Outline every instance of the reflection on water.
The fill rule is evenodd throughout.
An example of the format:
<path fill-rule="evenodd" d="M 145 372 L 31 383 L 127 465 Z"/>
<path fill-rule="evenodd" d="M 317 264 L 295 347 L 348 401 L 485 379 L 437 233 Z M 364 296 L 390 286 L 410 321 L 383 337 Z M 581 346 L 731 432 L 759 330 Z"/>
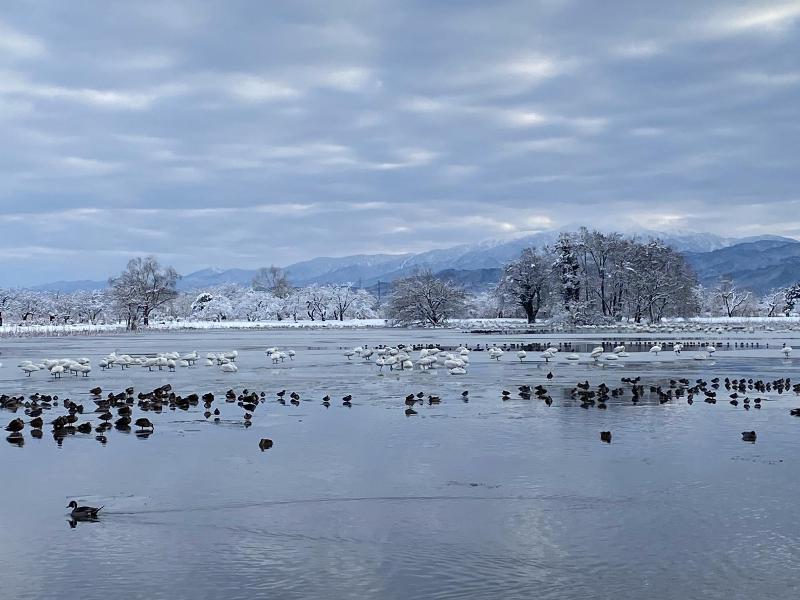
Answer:
<path fill-rule="evenodd" d="M 746 411 L 728 404 L 610 400 L 606 410 L 582 409 L 567 392 L 578 380 L 616 385 L 622 376 L 641 375 L 647 385 L 678 377 L 749 376 L 771 378 L 795 375 L 790 364 L 775 358 L 728 353 L 712 362 L 628 363 L 615 365 L 543 365 L 475 356 L 467 376 L 451 377 L 446 372 L 378 374 L 372 365 L 347 361 L 334 348 L 365 343 L 415 341 L 414 332 L 341 332 L 214 332 L 203 334 L 3 341 L 0 394 L 39 391 L 88 402 L 88 387 L 151 389 L 169 382 L 181 393 L 223 393 L 231 387 L 266 391 L 270 400 L 254 413 L 250 429 L 243 428 L 240 408 L 220 400 L 220 423 L 204 419 L 202 405 L 152 416 L 154 432 L 104 431 L 105 445 L 92 434 L 53 438 L 48 425 L 38 440 L 27 426 L 18 442 L 0 445 L 0 474 L 5 485 L 0 496 L 0 586 L 3 598 L 257 598 L 790 598 L 798 595 L 795 575 L 800 562 L 800 526 L 795 505 L 798 494 L 798 419 L 788 414 L 800 401 L 794 394 L 767 394 L 763 409 Z M 91 381 L 23 378 L 10 366 L 25 358 L 150 351 L 214 351 L 240 348 L 240 372 L 234 375 L 199 367 L 172 374 L 134 370 L 92 373 Z M 550 388 L 554 405 L 499 394 L 524 383 Z M 97 522 L 70 522 L 63 506 L 70 500 L 105 508 Z M 272 367 L 261 353 L 241 350 L 272 345 L 298 349 L 297 360 Z M 421 391 L 441 397 L 441 404 L 415 404 L 413 418 L 405 418 L 405 396 Z M 464 334 L 426 332 L 418 337 L 455 343 L 466 341 Z M 272 399 L 281 388 L 301 394 L 297 406 Z M 757 431 L 757 443 L 743 443 L 741 431 Z M 0 411 L 3 426 L 21 412 Z M 275 440 L 268 452 L 259 449 L 261 439 Z M 340 404 L 345 394 L 354 396 L 350 410 Z M 321 402 L 326 393 L 334 399 L 328 409 Z"/>

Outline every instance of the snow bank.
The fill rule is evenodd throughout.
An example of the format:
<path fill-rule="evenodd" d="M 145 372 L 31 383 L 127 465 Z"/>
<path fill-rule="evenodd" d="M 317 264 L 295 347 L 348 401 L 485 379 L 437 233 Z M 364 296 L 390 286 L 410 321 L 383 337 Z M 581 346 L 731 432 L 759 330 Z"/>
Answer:
<path fill-rule="evenodd" d="M 141 329 L 138 331 L 189 331 L 212 330 L 261 329 L 340 329 L 385 327 L 388 323 L 383 319 L 353 319 L 342 321 L 279 321 L 192 321 L 180 321 L 153 323 L 146 329 Z M 124 333 L 126 329 L 124 323 L 112 324 L 78 324 L 56 325 L 5 325 L 0 328 L 0 337 L 51 336 L 86 335 L 116 333 Z"/>

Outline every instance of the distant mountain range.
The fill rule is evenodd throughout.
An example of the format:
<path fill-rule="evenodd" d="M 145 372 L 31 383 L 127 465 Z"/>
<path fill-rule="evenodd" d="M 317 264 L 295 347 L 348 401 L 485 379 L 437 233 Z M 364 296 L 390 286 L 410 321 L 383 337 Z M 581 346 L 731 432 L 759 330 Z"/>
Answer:
<path fill-rule="evenodd" d="M 349 283 L 371 289 L 424 268 L 458 282 L 472 291 L 486 289 L 498 280 L 502 266 L 528 246 L 540 246 L 554 242 L 561 230 L 544 232 L 505 240 L 491 240 L 419 253 L 359 255 L 340 257 L 321 257 L 288 265 L 286 269 L 293 285 L 304 286 L 316 283 Z M 775 235 L 744 238 L 729 238 L 707 233 L 640 231 L 635 234 L 642 239 L 659 238 L 685 255 L 703 283 L 712 284 L 722 276 L 730 276 L 740 285 L 759 293 L 800 280 L 800 241 Z M 179 282 L 179 288 L 185 290 L 200 289 L 227 283 L 249 285 L 256 271 L 252 269 L 223 269 L 208 268 L 185 275 Z M 33 289 L 71 292 L 82 289 L 101 289 L 107 285 L 105 281 L 61 281 L 37 286 Z"/>
<path fill-rule="evenodd" d="M 785 287 L 800 280 L 800 242 L 786 239 L 778 240 L 772 239 L 741 243 L 709 252 L 685 252 L 684 255 L 697 274 L 700 282 L 706 285 L 713 285 L 722 277 L 729 277 L 740 286 L 758 293 L 764 293 L 773 289 Z"/>

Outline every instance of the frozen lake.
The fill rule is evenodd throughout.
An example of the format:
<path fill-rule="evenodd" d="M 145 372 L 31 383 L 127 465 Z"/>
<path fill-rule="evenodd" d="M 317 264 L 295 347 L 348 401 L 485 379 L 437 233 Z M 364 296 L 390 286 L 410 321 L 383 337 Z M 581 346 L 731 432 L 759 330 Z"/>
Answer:
<path fill-rule="evenodd" d="M 363 344 L 434 343 L 454 346 L 542 340 L 593 346 L 599 336 L 482 336 L 450 331 L 324 330 L 316 331 L 220 331 L 56 338 L 0 339 L 0 394 L 54 393 L 92 407 L 89 389 L 147 391 L 169 382 L 178 394 L 214 392 L 221 422 L 204 419 L 202 406 L 147 415 L 155 424 L 154 434 L 145 439 L 111 429 L 105 446 L 93 434 L 68 436 L 59 448 L 46 424 L 42 439 L 34 439 L 26 425 L 23 446 L 0 444 L 3 491 L 0 495 L 0 589 L 3 598 L 57 599 L 158 598 L 571 598 L 797 598 L 800 561 L 800 419 L 788 414 L 800 401 L 793 392 L 746 393 L 764 399 L 761 410 L 730 406 L 724 386 L 717 405 L 679 400 L 661 404 L 649 394 L 636 406 L 629 395 L 609 401 L 607 410 L 581 408 L 568 392 L 578 381 L 619 386 L 621 376 L 641 376 L 643 385 L 668 385 L 669 378 L 788 378 L 800 383 L 800 356 L 785 361 L 779 350 L 784 342 L 799 347 L 798 334 L 754 333 L 714 341 L 749 344 L 745 349 L 721 348 L 711 360 L 693 361 L 692 353 L 638 354 L 614 363 L 539 363 L 536 352 L 523 364 L 509 351 L 496 363 L 484 352 L 473 352 L 467 375 L 451 376 L 446 370 L 380 373 L 373 364 L 344 358 L 341 349 Z M 136 368 L 103 372 L 95 365 L 107 353 L 214 352 L 238 349 L 238 374 L 200 365 L 170 373 Z M 54 380 L 44 371 L 27 378 L 16 366 L 22 359 L 91 357 L 92 377 Z M 229 388 L 265 391 L 267 400 L 255 410 L 252 428 L 243 428 L 242 409 L 223 398 Z M 65 506 L 70 499 L 104 507 L 100 521 L 70 527 Z M 442 404 L 416 406 L 417 416 L 406 417 L 404 396 L 420 391 L 441 396 Z M 519 384 L 545 385 L 554 399 L 552 406 L 515 395 Z M 262 350 L 270 345 L 297 351 L 297 359 L 272 366 Z M 299 406 L 277 404 L 275 393 L 283 389 L 301 394 Z M 21 411 L 0 410 L 3 427 L 16 416 L 30 421 Z M 742 442 L 741 431 L 757 430 L 756 444 Z M 257 444 L 264 437 L 274 440 L 274 448 L 261 453 Z M 61 405 L 44 414 L 46 423 L 65 412 Z M 600 442 L 600 431 L 612 431 L 612 444 Z M 99 420 L 89 408 L 78 422 Z M 352 408 L 341 406 L 344 394 L 353 394 Z M 329 409 L 320 403 L 326 393 L 333 399 Z M 511 400 L 501 400 L 502 389 L 512 390 Z"/>

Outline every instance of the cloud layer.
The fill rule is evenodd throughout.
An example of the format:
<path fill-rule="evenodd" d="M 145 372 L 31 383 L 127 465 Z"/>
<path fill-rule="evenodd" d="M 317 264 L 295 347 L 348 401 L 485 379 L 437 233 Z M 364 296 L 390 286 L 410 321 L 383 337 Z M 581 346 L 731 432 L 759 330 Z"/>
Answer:
<path fill-rule="evenodd" d="M 800 2 L 583 2 L 567 0 L 444 3 L 371 1 L 261 3 L 215 0 L 159 0 L 124 3 L 10 0 L 0 15 L 0 285 L 30 284 L 55 279 L 102 278 L 119 270 L 133 254 L 155 253 L 184 272 L 210 265 L 250 267 L 288 263 L 319 255 L 413 251 L 579 223 L 605 227 L 681 228 L 744 235 L 774 233 L 800 237 Z"/>

